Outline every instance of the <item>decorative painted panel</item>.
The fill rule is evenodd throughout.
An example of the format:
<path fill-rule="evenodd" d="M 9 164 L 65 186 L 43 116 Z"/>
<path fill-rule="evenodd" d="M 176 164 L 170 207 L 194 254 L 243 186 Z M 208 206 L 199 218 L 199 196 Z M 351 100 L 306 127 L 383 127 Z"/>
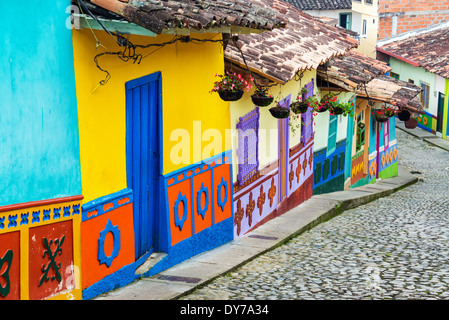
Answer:
<path fill-rule="evenodd" d="M 73 240 L 72 221 L 68 220 L 54 224 L 37 227 L 29 229 L 29 298 L 32 300 L 38 300 L 50 297 L 64 291 L 69 291 L 75 289 L 75 283 L 74 279 L 75 275 L 73 249 Z"/>
<path fill-rule="evenodd" d="M 353 185 L 358 181 L 364 177 L 363 171 L 364 155 L 364 150 L 359 151 L 356 155 L 352 157 L 351 170 L 351 185 Z"/>
<path fill-rule="evenodd" d="M 84 196 L 72 196 L 72 197 L 52 199 L 11 205 L 0 207 L 0 300 L 11 299 L 17 300 L 42 299 L 82 299 L 80 272 L 81 268 L 81 257 L 80 246 L 73 245 L 80 242 L 81 201 Z"/>
<path fill-rule="evenodd" d="M 389 146 L 388 148 L 381 150 L 380 149 L 379 158 L 379 172 L 383 171 L 385 169 L 394 163 L 398 161 L 398 157 L 397 144 L 395 139 L 394 141 L 390 141 Z"/>
<path fill-rule="evenodd" d="M 234 201 L 234 237 L 237 238 L 242 236 L 267 216 L 277 209 L 278 203 L 278 169 L 277 167 L 271 172 L 266 174 L 248 186 L 240 190 L 235 194 Z"/>
<path fill-rule="evenodd" d="M 309 144 L 304 147 L 298 152 L 290 156 L 289 163 L 289 175 L 288 196 L 292 195 L 308 178 L 312 176 L 313 172 L 313 162 L 314 158 L 313 151 L 313 141 L 310 141 Z"/>
<path fill-rule="evenodd" d="M 231 190 L 232 183 L 231 179 L 230 150 L 218 156 L 213 157 L 164 176 L 165 186 L 167 194 L 168 234 L 170 246 L 173 246 L 229 218 L 232 218 L 232 210 L 231 201 L 232 197 Z"/>
<path fill-rule="evenodd" d="M 237 179 L 240 185 L 243 185 L 245 181 L 252 177 L 257 170 L 259 165 L 258 148 L 259 122 L 259 107 L 255 107 L 255 109 L 242 117 L 239 118 L 239 121 L 236 126 L 238 130 L 238 148 L 237 152 L 238 158 L 238 170 Z"/>
<path fill-rule="evenodd" d="M 100 283 L 100 281 L 127 265 L 134 263 L 135 257 L 133 215 L 133 192 L 129 189 L 124 189 L 120 191 L 84 204 L 82 208 L 81 234 L 82 238 L 81 246 L 82 254 L 83 282 L 83 296 L 90 297 L 92 291 L 96 291 L 100 287 L 105 287 L 111 289 L 115 287 L 115 283 Z M 134 280 L 134 273 L 129 278 L 128 283 Z"/>
<path fill-rule="evenodd" d="M 0 300 L 20 300 L 20 233 L 18 231 L 0 235 Z"/>
<path fill-rule="evenodd" d="M 314 171 L 313 186 L 314 190 L 337 177 L 344 174 L 345 167 L 346 149 L 346 140 L 341 140 L 336 144 L 335 151 L 328 155 L 327 152 L 327 148 L 324 148 L 315 152 L 314 155 Z M 330 192 L 344 189 L 344 179 L 343 177 L 341 186 L 333 186 L 326 190 L 320 190 L 320 193 L 325 192 Z"/>

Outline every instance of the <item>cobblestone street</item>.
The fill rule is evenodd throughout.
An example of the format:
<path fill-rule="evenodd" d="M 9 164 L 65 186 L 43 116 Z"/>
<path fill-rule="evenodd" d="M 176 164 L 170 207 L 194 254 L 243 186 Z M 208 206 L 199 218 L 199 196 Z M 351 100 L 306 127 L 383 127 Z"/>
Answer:
<path fill-rule="evenodd" d="M 431 145 L 397 129 L 399 164 L 420 178 L 419 182 L 389 196 L 347 211 L 301 235 L 226 275 L 182 298 L 188 300 L 234 300 L 257 299 L 276 300 L 305 299 L 313 300 L 336 299 L 344 300 L 381 299 L 449 299 L 449 199 L 445 197 L 449 186 L 449 152 Z"/>

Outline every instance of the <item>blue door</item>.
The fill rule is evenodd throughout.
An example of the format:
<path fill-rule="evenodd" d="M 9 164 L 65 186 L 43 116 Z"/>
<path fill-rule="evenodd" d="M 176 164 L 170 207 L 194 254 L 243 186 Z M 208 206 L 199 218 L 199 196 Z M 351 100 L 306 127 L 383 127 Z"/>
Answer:
<path fill-rule="evenodd" d="M 127 154 L 127 184 L 133 191 L 133 204 L 136 259 L 147 253 L 151 253 L 154 249 L 156 234 L 155 227 L 158 223 L 159 184 L 161 172 L 161 145 L 160 141 L 161 133 L 161 74 L 158 72 L 126 83 L 126 88 Z"/>

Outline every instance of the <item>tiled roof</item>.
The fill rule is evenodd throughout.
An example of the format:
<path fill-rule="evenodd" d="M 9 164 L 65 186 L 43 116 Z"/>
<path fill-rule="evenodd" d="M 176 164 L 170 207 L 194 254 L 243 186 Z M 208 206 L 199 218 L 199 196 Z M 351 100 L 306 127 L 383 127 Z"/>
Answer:
<path fill-rule="evenodd" d="M 418 95 L 422 89 L 413 84 L 383 75 L 392 69 L 385 63 L 353 50 L 343 56 L 334 58 L 327 63 L 327 67 L 321 66 L 317 69 L 318 84 L 328 81 L 332 84 L 349 91 L 354 91 L 358 96 L 388 103 L 404 109 L 417 113 L 423 113 L 423 108 Z"/>
<path fill-rule="evenodd" d="M 317 70 L 317 76 L 322 80 L 326 82 L 329 78 L 329 82 L 349 91 L 353 91 L 364 83 L 367 83 L 378 76 L 386 73 L 392 69 L 385 63 L 365 55 L 354 50 L 351 50 L 343 56 L 333 58 L 326 64 L 327 68 L 323 65 L 319 66 Z"/>
<path fill-rule="evenodd" d="M 383 101 L 396 106 L 402 109 L 406 109 L 412 112 L 417 113 L 424 114 L 423 107 L 418 95 L 421 91 L 421 88 L 413 84 L 387 76 L 382 75 L 369 82 L 366 86 L 366 91 L 361 89 L 357 91 L 358 96 L 363 96 L 367 97 L 366 92 L 371 99 Z"/>
<path fill-rule="evenodd" d="M 352 0 L 283 0 L 289 3 L 302 10 L 329 10 L 348 9 L 352 9 Z"/>
<path fill-rule="evenodd" d="M 342 28 L 326 24 L 281 0 L 249 0 L 252 4 L 271 8 L 277 12 L 277 17 L 288 22 L 286 27 L 281 29 L 275 29 L 271 32 L 265 32 L 261 34 L 239 35 L 238 45 L 240 46 L 249 68 L 254 72 L 278 83 L 284 83 L 292 79 L 298 72 L 317 68 L 321 64 L 334 57 L 345 54 L 350 49 L 358 46 L 359 42 Z M 225 58 L 245 68 L 243 58 L 231 41 L 225 50 Z"/>
<path fill-rule="evenodd" d="M 284 22 L 274 17 L 274 13 L 268 8 L 263 9 L 254 5 L 247 1 L 239 0 L 185 0 L 181 1 L 173 0 L 90 0 L 90 3 L 94 4 L 113 13 L 117 14 L 129 21 L 147 29 L 157 34 L 162 34 L 164 30 L 177 28 L 182 29 L 190 29 L 203 31 L 208 29 L 229 27 L 234 28 L 247 28 L 261 30 L 271 30 L 274 28 L 285 26 Z M 89 0 L 83 0 L 84 2 L 89 3 Z"/>
<path fill-rule="evenodd" d="M 421 67 L 430 72 L 445 78 L 449 78 L 449 28 L 436 29 L 425 33 L 416 34 L 408 38 L 388 43 L 377 49 L 379 51 L 409 63 L 415 66 Z"/>

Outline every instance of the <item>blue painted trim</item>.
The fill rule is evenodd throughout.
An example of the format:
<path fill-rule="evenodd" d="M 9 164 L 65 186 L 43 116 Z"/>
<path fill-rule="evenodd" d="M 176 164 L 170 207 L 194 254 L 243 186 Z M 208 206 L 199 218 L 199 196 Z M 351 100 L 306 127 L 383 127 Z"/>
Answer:
<path fill-rule="evenodd" d="M 231 162 L 231 160 L 232 150 L 228 150 L 219 154 L 207 159 L 198 162 L 187 166 L 164 175 L 164 179 L 167 180 L 178 175 L 185 173 L 186 171 L 193 170 L 192 175 L 188 177 L 187 178 L 184 174 L 184 178 L 174 183 L 173 184 L 181 182 L 187 179 L 189 179 L 193 176 L 200 174 L 211 169 L 210 167 L 204 170 L 201 167 L 201 171 L 197 173 L 194 172 L 194 169 L 201 166 L 206 165 L 210 166 L 210 164 L 220 158 L 222 159 L 222 164 L 226 164 Z M 226 155 L 229 159 L 225 163 L 223 160 Z"/>
<path fill-rule="evenodd" d="M 205 215 L 209 207 L 209 189 L 205 187 L 203 183 L 202 182 L 200 189 L 197 193 L 196 197 L 197 201 L 197 213 L 202 216 L 203 220 L 205 219 Z M 201 205 L 201 199 L 203 192 L 205 195 L 205 203 L 203 208 Z"/>
<path fill-rule="evenodd" d="M 113 226 L 111 221 L 108 219 L 105 229 L 100 232 L 100 236 L 98 240 L 98 258 L 100 265 L 105 263 L 109 269 L 113 261 L 119 254 L 121 247 L 121 234 L 118 226 Z M 110 231 L 113 236 L 114 241 L 112 253 L 108 256 L 106 256 L 105 251 L 105 240 L 106 236 Z"/>
<path fill-rule="evenodd" d="M 151 269 L 142 275 L 144 277 L 152 276 L 161 272 L 190 258 L 198 254 L 208 251 L 233 240 L 234 227 L 234 221 L 232 217 L 221 221 L 221 222 L 201 231 L 195 235 L 178 243 L 170 248 L 167 256 L 158 263 Z"/>
<path fill-rule="evenodd" d="M 187 197 L 180 192 L 179 191 L 178 197 L 174 204 L 174 222 L 176 227 L 178 227 L 182 232 L 183 226 L 188 216 L 187 201 Z M 183 205 L 183 211 L 182 216 L 183 217 L 179 218 L 179 205 L 182 201 Z"/>
<path fill-rule="evenodd" d="M 82 205 L 82 221 L 86 221 L 94 218 L 105 213 L 112 211 L 119 207 L 133 202 L 133 191 L 127 188 L 116 192 L 99 198 L 86 203 Z M 103 206 L 108 203 L 112 203 L 115 205 L 111 208 L 106 209 L 108 210 L 103 210 Z M 98 213 L 95 214 L 95 216 L 87 217 L 88 213 L 93 211 L 98 209 Z M 125 203 L 118 203 L 119 200 L 126 198 L 126 197 L 130 199 Z"/>
<path fill-rule="evenodd" d="M 219 186 L 218 184 L 217 193 L 217 202 L 220 207 L 221 207 L 222 211 L 224 211 L 224 208 L 228 200 L 228 186 L 224 180 L 222 176 L 221 179 Z M 225 192 L 224 199 L 221 198 L 221 190 L 224 186 L 225 190 Z"/>

